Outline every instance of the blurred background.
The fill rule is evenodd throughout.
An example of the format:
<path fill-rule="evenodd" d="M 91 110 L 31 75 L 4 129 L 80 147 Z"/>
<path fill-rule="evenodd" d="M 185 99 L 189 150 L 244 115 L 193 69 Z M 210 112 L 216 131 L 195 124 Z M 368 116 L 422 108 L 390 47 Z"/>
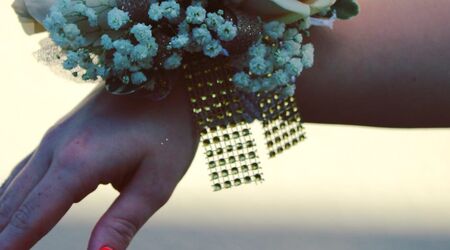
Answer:
<path fill-rule="evenodd" d="M 409 250 L 414 249 L 450 249 L 450 129 L 385 129 L 348 126 L 305 124 L 308 140 L 274 160 L 262 159 L 266 181 L 260 185 L 251 185 L 216 193 L 211 191 L 208 175 L 201 149 L 188 172 L 167 205 L 154 216 L 137 236 L 129 249 L 316 249 L 320 250 L 377 249 Z M 93 89 L 93 85 L 76 83 L 57 76 L 43 64 L 38 63 L 33 56 L 45 34 L 30 37 L 24 34 L 8 0 L 0 2 L 1 65 L 0 116 L 0 181 L 5 180 L 12 168 L 37 145 L 45 132 L 55 121 L 70 110 Z M 32 249 L 42 250 L 65 249 L 85 249 L 92 229 L 96 221 L 118 194 L 109 186 L 103 186 L 79 204 L 76 204 L 52 232 Z M 261 134 L 257 133 L 259 145 L 264 146 Z M 265 150 L 262 146 L 259 151 L 264 156 Z"/>

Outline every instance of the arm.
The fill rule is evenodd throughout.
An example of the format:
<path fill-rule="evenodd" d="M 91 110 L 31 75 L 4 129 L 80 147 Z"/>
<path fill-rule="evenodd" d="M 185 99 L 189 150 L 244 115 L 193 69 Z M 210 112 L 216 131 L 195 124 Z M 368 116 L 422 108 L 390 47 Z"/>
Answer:
<path fill-rule="evenodd" d="M 304 72 L 299 79 L 298 89 L 296 94 L 301 112 L 306 122 L 350 124 L 395 127 L 450 127 L 450 31 L 448 23 L 450 23 L 450 1 L 444 0 L 425 1 L 415 0 L 360 0 L 361 12 L 359 16 L 347 22 L 337 22 L 334 30 L 318 29 L 312 30 L 312 41 L 316 48 L 316 62 L 313 68 Z"/>
<path fill-rule="evenodd" d="M 37 149 L 20 164 L 0 189 L 0 249 L 28 249 L 54 226 L 74 202 L 78 202 L 102 183 L 110 183 L 122 193 L 94 228 L 88 249 L 96 250 L 105 245 L 124 250 L 133 236 L 149 217 L 167 201 L 192 160 L 199 139 L 191 122 L 191 113 L 185 91 L 178 89 L 167 99 L 157 104 L 138 99 L 113 97 L 98 88 L 78 107 L 59 122 L 49 131 Z M 318 56 L 316 67 L 302 76 L 298 95 L 305 121 L 390 126 L 450 126 L 450 92 L 448 67 L 450 32 L 444 32 L 450 16 L 446 11 L 450 5 L 446 0 L 437 0 L 427 3 L 416 0 L 364 0 L 362 4 L 363 12 L 360 17 L 344 25 L 338 24 L 334 33 L 324 30 L 313 31 Z M 417 21 L 413 21 L 409 16 L 415 16 Z"/>

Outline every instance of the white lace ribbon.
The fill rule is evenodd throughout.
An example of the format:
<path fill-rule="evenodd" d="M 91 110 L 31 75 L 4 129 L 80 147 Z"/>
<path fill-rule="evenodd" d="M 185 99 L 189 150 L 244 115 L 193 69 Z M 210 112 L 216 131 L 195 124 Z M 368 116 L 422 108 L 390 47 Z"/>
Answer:
<path fill-rule="evenodd" d="M 326 27 L 330 29 L 333 29 L 334 25 L 334 23 L 337 19 L 337 17 L 336 13 L 333 13 L 332 17 L 328 18 L 317 18 L 311 17 L 310 19 L 312 27 L 313 26 L 317 26 Z"/>

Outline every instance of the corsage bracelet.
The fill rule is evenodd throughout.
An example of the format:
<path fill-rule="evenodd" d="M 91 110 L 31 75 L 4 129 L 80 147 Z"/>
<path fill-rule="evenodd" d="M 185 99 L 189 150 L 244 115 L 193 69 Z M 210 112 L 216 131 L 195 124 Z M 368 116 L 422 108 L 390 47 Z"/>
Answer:
<path fill-rule="evenodd" d="M 309 34 L 310 26 L 326 26 L 331 28 L 335 19 L 348 19 L 358 14 L 359 8 L 355 0 L 128 0 L 56 0 L 44 15 L 39 9 L 38 3 L 27 3 L 32 0 L 16 0 L 14 7 L 24 25 L 30 33 L 46 29 L 49 33 L 55 53 L 51 53 L 65 70 L 83 81 L 104 80 L 106 89 L 110 94 L 143 96 L 158 101 L 168 95 L 174 82 L 184 82 L 189 93 L 193 112 L 200 131 L 213 189 L 217 191 L 248 183 L 264 181 L 254 139 L 249 124 L 257 119 L 262 122 L 269 156 L 274 157 L 305 139 L 300 116 L 294 97 L 296 79 L 301 75 L 302 71 L 313 66 L 314 58 L 314 46 L 303 41 Z"/>

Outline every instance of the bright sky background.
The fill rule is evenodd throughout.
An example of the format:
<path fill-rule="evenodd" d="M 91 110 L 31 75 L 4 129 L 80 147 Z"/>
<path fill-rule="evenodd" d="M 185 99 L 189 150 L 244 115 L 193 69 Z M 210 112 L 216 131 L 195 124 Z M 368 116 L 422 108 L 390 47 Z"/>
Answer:
<path fill-rule="evenodd" d="M 228 191 L 216 193 L 211 192 L 201 149 L 191 168 L 177 189 L 171 201 L 151 221 L 160 223 L 177 224 L 235 225 L 295 227 L 329 228 L 354 230 L 363 229 L 404 232 L 450 233 L 450 129 L 419 130 L 407 130 L 381 129 L 346 126 L 306 124 L 308 140 L 275 160 L 263 160 L 266 182 L 257 186 L 251 185 Z M 14 165 L 36 146 L 47 128 L 73 107 L 92 89 L 93 85 L 74 83 L 57 76 L 45 66 L 37 62 L 31 54 L 39 48 L 38 41 L 45 36 L 28 37 L 22 31 L 18 21 L 9 6 L 12 1 L 0 1 L 0 9 L 2 42 L 0 48 L 1 62 L 0 121 L 0 180 L 4 180 Z M 110 188 L 102 187 L 85 201 L 75 206 L 67 218 L 68 221 L 91 221 L 98 217 L 117 194 Z M 257 141 L 263 146 L 262 136 Z M 259 151 L 264 154 L 264 147 Z"/>

